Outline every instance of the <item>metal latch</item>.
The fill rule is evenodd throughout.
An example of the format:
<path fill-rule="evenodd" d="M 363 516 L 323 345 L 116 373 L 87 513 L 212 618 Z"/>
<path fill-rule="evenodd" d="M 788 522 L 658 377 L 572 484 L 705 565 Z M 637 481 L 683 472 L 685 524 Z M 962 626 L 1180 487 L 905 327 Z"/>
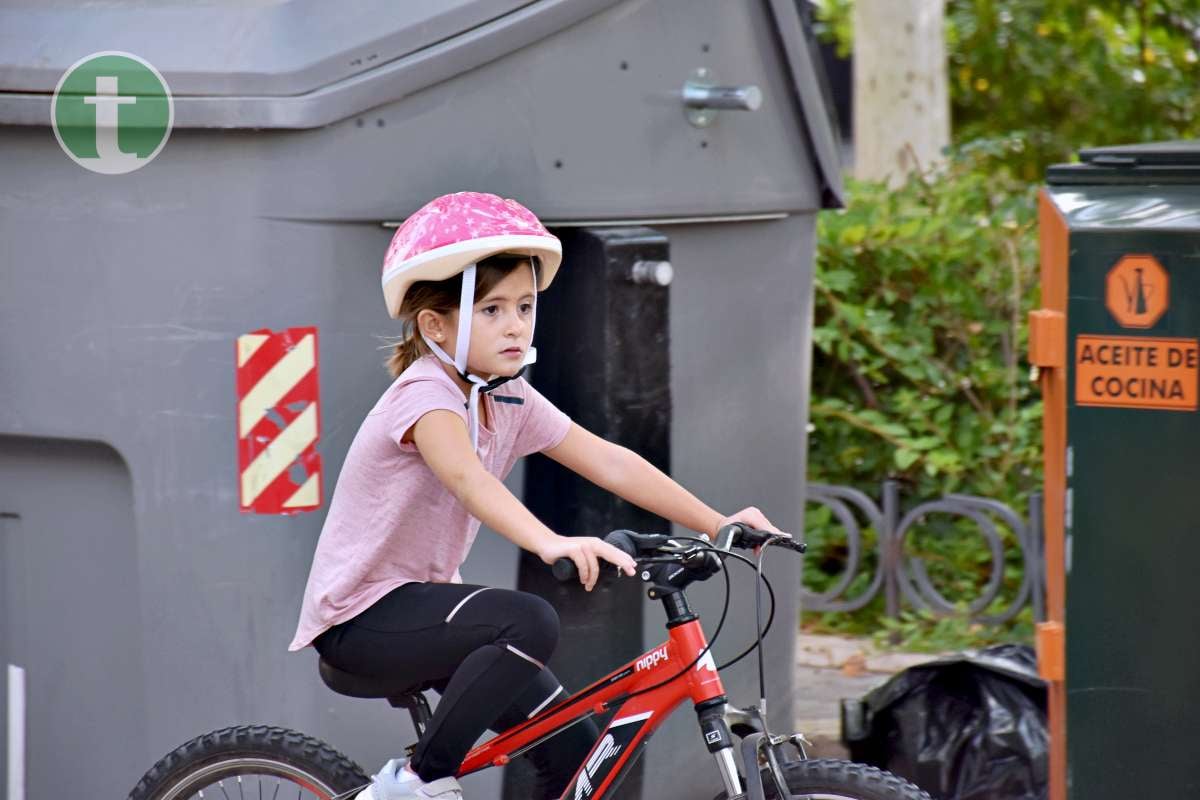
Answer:
<path fill-rule="evenodd" d="M 682 95 L 686 115 L 690 123 L 697 127 L 707 127 L 715 121 L 717 111 L 722 109 L 754 111 L 760 107 L 762 102 L 762 92 L 757 85 L 733 86 L 724 86 L 716 85 L 710 72 L 705 68 L 697 68 L 683 86 Z"/>

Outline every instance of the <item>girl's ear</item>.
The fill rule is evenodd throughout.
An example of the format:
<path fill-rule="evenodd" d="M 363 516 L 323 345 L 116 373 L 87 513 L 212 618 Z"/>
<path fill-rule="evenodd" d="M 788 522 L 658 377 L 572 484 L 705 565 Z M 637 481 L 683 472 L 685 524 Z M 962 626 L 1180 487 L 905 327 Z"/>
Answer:
<path fill-rule="evenodd" d="M 446 334 L 446 321 L 443 315 L 429 309 L 423 309 L 417 313 L 416 321 L 419 332 L 435 342 L 442 342 Z"/>

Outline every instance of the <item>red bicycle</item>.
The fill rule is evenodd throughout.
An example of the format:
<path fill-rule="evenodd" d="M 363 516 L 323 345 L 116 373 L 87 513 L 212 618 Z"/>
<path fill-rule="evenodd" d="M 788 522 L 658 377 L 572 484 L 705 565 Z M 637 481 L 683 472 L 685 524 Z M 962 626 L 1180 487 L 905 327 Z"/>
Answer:
<path fill-rule="evenodd" d="M 868 765 L 832 759 L 807 759 L 802 735 L 775 735 L 767 727 L 761 644 L 774 612 L 773 594 L 761 571 L 764 555 L 773 546 L 803 552 L 804 545 L 786 536 L 732 524 L 720 530 L 717 540 L 615 531 L 604 538 L 636 559 L 650 598 L 662 600 L 669 640 L 529 720 L 491 738 L 467 754 L 458 776 L 501 765 L 585 718 L 612 714 L 604 729 L 562 796 L 563 800 L 599 800 L 612 797 L 656 729 L 687 700 L 696 711 L 703 744 L 714 757 L 724 790 L 717 798 L 755 800 L 796 797 L 848 800 L 932 800 L 924 791 L 896 776 Z M 209 797 L 245 797 L 349 800 L 370 782 L 358 765 L 321 741 L 298 732 L 270 726 L 237 726 L 209 733 L 185 743 L 153 766 L 130 793 L 130 800 L 178 800 Z M 727 559 L 741 560 L 756 570 L 757 641 L 734 659 L 718 668 L 698 617 L 693 613 L 683 592 L 689 584 L 722 572 L 726 581 L 726 603 L 712 639 L 718 637 L 727 613 L 730 587 Z M 408 708 L 419 736 L 432 716 L 421 686 L 396 686 L 386 680 L 347 674 L 322 661 L 319 669 L 324 682 L 336 692 L 355 697 L 386 698 L 395 707 Z M 719 671 L 757 649 L 759 653 L 760 705 L 742 712 L 728 704 Z M 575 566 L 565 558 L 552 567 L 559 580 L 575 580 Z M 772 602 L 766 626 L 762 624 L 761 587 L 766 586 Z M 753 561 L 732 550 L 752 549 L 758 557 Z M 735 749 L 734 734 L 742 739 Z"/>

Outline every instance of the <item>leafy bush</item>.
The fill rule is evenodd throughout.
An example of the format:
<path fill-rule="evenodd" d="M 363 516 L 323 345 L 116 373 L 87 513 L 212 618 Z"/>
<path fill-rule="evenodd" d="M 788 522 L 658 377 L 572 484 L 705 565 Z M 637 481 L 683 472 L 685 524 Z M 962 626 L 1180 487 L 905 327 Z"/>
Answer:
<path fill-rule="evenodd" d="M 895 190 L 880 184 L 850 181 L 848 207 L 819 218 L 814 320 L 809 480 L 855 486 L 878 498 L 878 484 L 885 475 L 904 480 L 907 495 L 924 501 L 957 491 L 997 499 L 1023 512 L 1029 493 L 1040 487 L 1040 398 L 1028 376 L 1026 318 L 1037 297 L 1036 190 L 999 165 L 1025 146 L 1019 137 L 978 143 L 954 152 L 941 173 L 914 175 Z M 922 555 L 942 593 L 953 602 L 971 601 L 991 570 L 990 556 L 969 524 L 940 518 L 914 532 L 909 552 Z M 824 508 L 812 507 L 806 523 L 812 553 L 806 561 L 805 585 L 818 592 L 830 586 L 842 570 L 844 536 Z M 856 616 L 828 615 L 814 624 L 846 632 L 878 629 L 883 606 L 878 602 Z M 1006 598 L 1011 599 L 1022 573 L 1012 547 L 1005 570 Z"/>

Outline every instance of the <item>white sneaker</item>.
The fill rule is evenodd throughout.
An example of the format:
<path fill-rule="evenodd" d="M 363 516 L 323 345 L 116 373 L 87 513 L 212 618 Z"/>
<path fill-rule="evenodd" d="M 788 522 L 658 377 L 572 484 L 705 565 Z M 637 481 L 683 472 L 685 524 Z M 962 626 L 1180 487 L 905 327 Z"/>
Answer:
<path fill-rule="evenodd" d="M 376 775 L 372 776 L 372 784 L 358 794 L 354 800 L 428 800 L 432 798 L 439 800 L 462 800 L 461 786 L 454 777 L 447 777 L 426 783 L 413 773 L 403 767 L 408 759 L 390 759 Z"/>

